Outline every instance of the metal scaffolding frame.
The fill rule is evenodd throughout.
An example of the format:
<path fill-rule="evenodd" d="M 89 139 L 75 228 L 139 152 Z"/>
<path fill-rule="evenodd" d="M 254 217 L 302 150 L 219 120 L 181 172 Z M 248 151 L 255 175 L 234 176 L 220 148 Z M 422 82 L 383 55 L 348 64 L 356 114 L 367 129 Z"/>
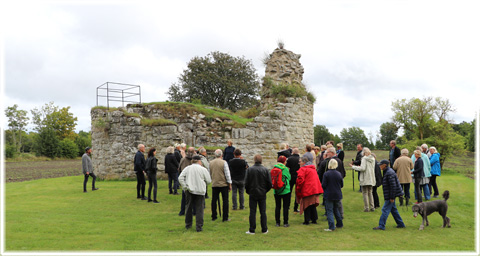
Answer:
<path fill-rule="evenodd" d="M 129 103 L 133 103 L 140 104 L 141 102 L 141 91 L 139 85 L 135 85 L 120 83 L 111 82 L 107 82 L 99 86 L 98 85 L 96 92 L 97 96 L 96 101 L 98 107 L 99 105 L 99 98 L 106 98 L 107 108 L 108 110 L 110 106 L 110 102 L 122 102 L 122 108 L 125 102 Z M 138 101 L 127 100 L 131 97 L 134 97 L 138 95 Z M 104 92 L 105 94 L 100 95 L 99 92 Z M 138 92 L 131 92 L 136 90 L 138 88 Z"/>

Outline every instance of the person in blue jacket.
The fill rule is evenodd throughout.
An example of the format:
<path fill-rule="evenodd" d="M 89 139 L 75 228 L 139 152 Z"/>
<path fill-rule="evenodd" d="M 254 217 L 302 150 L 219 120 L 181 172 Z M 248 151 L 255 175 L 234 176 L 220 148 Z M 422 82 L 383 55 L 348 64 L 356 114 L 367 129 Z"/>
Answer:
<path fill-rule="evenodd" d="M 343 223 L 342 216 L 339 208 L 341 200 L 343 197 L 341 189 L 343 186 L 343 178 L 342 174 L 335 169 L 339 166 L 337 160 L 332 158 L 328 163 L 327 170 L 324 174 L 322 180 L 323 180 L 322 185 L 324 192 L 324 196 L 328 225 L 328 229 L 323 229 L 326 231 L 333 231 L 337 228 L 343 228 Z M 334 217 L 335 215 L 336 226 L 334 222 Z"/>
<path fill-rule="evenodd" d="M 429 148 L 431 154 L 430 158 L 431 170 L 430 172 L 432 176 L 430 178 L 429 184 L 430 190 L 430 194 L 432 194 L 432 187 L 434 191 L 434 193 L 433 198 L 438 198 L 439 194 L 438 185 L 437 187 L 436 178 L 438 175 L 439 177 L 441 173 L 440 156 L 440 155 L 435 147 L 430 147 L 430 150 Z"/>

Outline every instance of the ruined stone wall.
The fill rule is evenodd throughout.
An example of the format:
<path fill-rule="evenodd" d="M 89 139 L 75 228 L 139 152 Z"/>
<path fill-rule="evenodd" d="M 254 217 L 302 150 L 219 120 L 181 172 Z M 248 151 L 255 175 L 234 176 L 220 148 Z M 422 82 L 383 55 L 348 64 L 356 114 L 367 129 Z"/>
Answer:
<path fill-rule="evenodd" d="M 306 144 L 313 142 L 313 104 L 305 96 L 295 98 L 287 98 L 281 102 L 273 98 L 262 98 L 260 106 L 260 114 L 242 128 L 235 128 L 233 121 L 226 118 L 208 118 L 203 114 L 193 109 L 186 113 L 166 111 L 153 104 L 144 105 L 140 104 L 129 105 L 125 108 L 110 110 L 95 108 L 91 110 L 92 124 L 92 144 L 94 151 L 92 158 L 94 169 L 98 176 L 103 179 L 115 179 L 134 178 L 133 161 L 138 144 L 144 144 L 147 150 L 153 146 L 157 149 L 159 176 L 166 177 L 164 173 L 164 158 L 167 146 L 172 146 L 176 143 L 185 143 L 196 148 L 203 146 L 216 147 L 224 150 L 227 140 L 232 139 L 234 147 L 241 149 L 247 162 L 253 165 L 253 156 L 260 153 L 263 157 L 263 164 L 268 168 L 272 168 L 276 161 L 277 153 L 280 149 L 280 144 L 286 142 L 292 147 L 299 147 L 302 151 Z M 302 81 L 303 68 L 299 62 L 300 55 L 281 49 L 276 49 L 269 59 L 270 63 L 266 69 L 266 74 L 278 82 L 289 84 Z M 142 119 L 162 119 L 169 120 L 173 123 L 151 126 L 142 124 Z"/>

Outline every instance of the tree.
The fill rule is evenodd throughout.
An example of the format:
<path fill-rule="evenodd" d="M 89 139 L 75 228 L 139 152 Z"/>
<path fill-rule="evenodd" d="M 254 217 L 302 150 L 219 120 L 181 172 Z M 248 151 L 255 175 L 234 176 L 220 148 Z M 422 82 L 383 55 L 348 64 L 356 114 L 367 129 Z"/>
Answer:
<path fill-rule="evenodd" d="M 380 140 L 378 144 L 377 142 L 377 149 L 390 149 L 389 144 L 391 140 L 396 140 L 398 136 L 397 134 L 398 132 L 398 128 L 394 123 L 390 122 L 386 122 L 380 125 Z"/>
<path fill-rule="evenodd" d="M 340 137 L 343 142 L 344 148 L 346 150 L 355 150 L 357 144 L 361 144 L 366 147 L 371 147 L 371 146 L 364 132 L 361 128 L 356 127 L 352 127 L 347 129 L 343 128 L 340 133 Z"/>
<path fill-rule="evenodd" d="M 41 155 L 53 158 L 57 157 L 61 155 L 60 142 L 53 129 L 43 128 L 38 134 L 38 136 L 36 136 L 35 149 L 37 155 Z"/>
<path fill-rule="evenodd" d="M 195 100 L 200 100 L 202 104 L 214 106 L 235 111 L 250 107 L 256 104 L 258 100 L 259 82 L 258 76 L 252 62 L 241 57 L 233 57 L 228 54 L 216 51 L 211 53 L 204 57 L 193 57 L 187 65 L 187 69 L 180 75 L 178 83 L 172 84 L 167 92 L 170 101 L 191 102 Z"/>
<path fill-rule="evenodd" d="M 314 143 L 317 145 L 323 145 L 328 141 L 330 140 L 334 141 L 335 140 L 335 136 L 329 132 L 325 125 L 315 125 L 314 128 Z"/>
<path fill-rule="evenodd" d="M 87 132 L 81 131 L 80 131 L 75 139 L 75 144 L 77 145 L 78 151 L 78 156 L 82 156 L 85 152 L 85 148 L 88 146 L 91 146 L 91 134 Z"/>
<path fill-rule="evenodd" d="M 12 137 L 13 141 L 13 145 L 15 148 L 16 153 L 17 152 L 21 152 L 20 151 L 22 144 L 22 132 L 26 126 L 28 122 L 29 118 L 27 116 L 27 111 L 18 109 L 18 106 L 19 105 L 15 104 L 11 107 L 7 107 L 5 111 L 6 116 L 8 119 L 8 125 L 9 129 L 13 132 Z"/>
<path fill-rule="evenodd" d="M 398 100 L 392 103 L 392 110 L 395 114 L 392 118 L 393 122 L 400 128 L 404 128 L 407 139 L 414 139 L 414 135 L 421 140 L 430 136 L 431 134 L 431 128 L 434 124 L 436 122 L 444 120 L 449 122 L 449 114 L 455 112 L 455 110 L 448 100 L 438 97 L 434 99 L 431 97 L 427 97 L 422 99 L 417 98 L 413 98 L 408 101 L 406 99 Z"/>
<path fill-rule="evenodd" d="M 40 132 L 44 129 L 50 129 L 54 131 L 57 137 L 61 140 L 67 138 L 74 140 L 76 136 L 75 129 L 77 118 L 73 116 L 73 114 L 69 112 L 70 106 L 61 108 L 55 106 L 53 102 L 49 102 L 51 103 L 45 104 L 41 109 L 35 108 L 31 111 L 33 116 L 32 120 L 36 127 L 35 129 Z"/>
<path fill-rule="evenodd" d="M 72 159 L 78 156 L 78 148 L 76 144 L 71 140 L 67 138 L 65 138 L 59 142 L 59 145 L 61 153 L 60 155 L 63 157 L 70 158 Z"/>

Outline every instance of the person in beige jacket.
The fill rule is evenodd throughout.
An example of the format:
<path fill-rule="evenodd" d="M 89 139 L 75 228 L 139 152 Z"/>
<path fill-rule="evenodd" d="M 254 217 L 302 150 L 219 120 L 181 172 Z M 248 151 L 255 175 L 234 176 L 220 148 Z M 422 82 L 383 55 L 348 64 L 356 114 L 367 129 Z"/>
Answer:
<path fill-rule="evenodd" d="M 375 175 L 375 158 L 371 155 L 371 151 L 367 147 L 363 147 L 363 155 L 360 166 L 354 166 L 351 162 L 350 165 L 354 170 L 359 172 L 359 183 L 361 187 L 363 196 L 364 204 L 364 213 L 369 211 L 373 212 L 375 210 L 374 206 L 374 202 L 372 190 L 376 182 Z"/>
<path fill-rule="evenodd" d="M 401 152 L 401 157 L 397 158 L 393 165 L 393 169 L 394 169 L 397 175 L 402 188 L 405 194 L 406 204 L 407 206 L 409 203 L 410 195 L 409 191 L 410 187 L 410 183 L 412 183 L 412 180 L 411 171 L 414 167 L 414 163 L 408 155 L 409 153 L 408 149 L 402 149 Z M 400 206 L 404 205 L 403 204 L 403 200 L 404 199 L 400 198 Z"/>

